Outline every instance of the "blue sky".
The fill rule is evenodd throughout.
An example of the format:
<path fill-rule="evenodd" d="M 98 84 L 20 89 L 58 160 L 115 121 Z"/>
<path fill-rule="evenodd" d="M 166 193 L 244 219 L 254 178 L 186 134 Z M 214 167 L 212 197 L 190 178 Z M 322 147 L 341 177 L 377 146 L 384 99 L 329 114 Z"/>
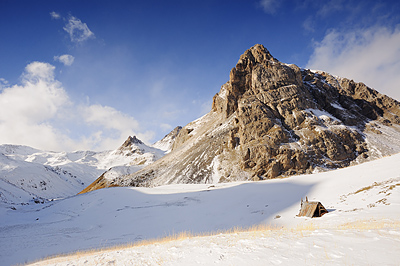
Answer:
<path fill-rule="evenodd" d="M 0 112 L 0 144 L 6 143 L 27 145 L 46 150 L 115 149 L 130 135 L 136 135 L 149 144 L 160 139 L 177 125 L 184 125 L 210 111 L 213 96 L 228 79 L 230 70 L 245 50 L 258 43 L 263 44 L 278 60 L 307 68 L 318 69 L 363 82 L 379 91 L 400 100 L 400 4 L 396 1 L 351 1 L 240 0 L 166 1 L 88 1 L 60 0 L 42 1 L 0 0 Z"/>

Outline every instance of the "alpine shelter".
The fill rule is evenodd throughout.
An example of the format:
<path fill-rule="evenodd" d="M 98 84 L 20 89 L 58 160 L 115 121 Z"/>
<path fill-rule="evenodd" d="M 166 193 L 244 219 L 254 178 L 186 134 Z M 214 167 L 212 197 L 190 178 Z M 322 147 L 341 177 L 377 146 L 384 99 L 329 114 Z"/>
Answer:
<path fill-rule="evenodd" d="M 302 198 L 301 201 L 301 208 L 299 214 L 296 216 L 306 216 L 312 218 L 316 217 L 320 217 L 326 213 L 328 213 L 328 212 L 321 202 L 314 201 L 310 201 L 309 203 L 307 196 L 305 201 L 304 202 Z"/>

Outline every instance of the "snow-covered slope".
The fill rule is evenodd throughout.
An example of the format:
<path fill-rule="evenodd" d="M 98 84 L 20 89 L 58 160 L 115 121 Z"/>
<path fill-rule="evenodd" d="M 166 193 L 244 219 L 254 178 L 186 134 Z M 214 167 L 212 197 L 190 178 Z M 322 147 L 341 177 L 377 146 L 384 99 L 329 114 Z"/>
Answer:
<path fill-rule="evenodd" d="M 10 145 L 0 145 L 0 203 L 15 204 L 26 204 L 32 202 L 42 202 L 47 199 L 51 199 L 70 196 L 79 192 L 81 188 L 91 182 L 105 170 L 95 165 L 104 154 L 100 153 L 86 152 L 72 152 L 74 153 L 40 151 L 26 146 Z"/>
<path fill-rule="evenodd" d="M 78 193 L 106 171 L 112 167 L 116 166 L 126 169 L 123 173 L 131 173 L 138 170 L 160 158 L 164 155 L 164 151 L 148 146 L 135 138 L 129 137 L 127 141 L 120 147 L 113 151 L 94 152 L 90 151 L 62 152 L 41 151 L 30 147 L 17 145 L 0 145 L 0 204 L 25 204 L 33 202 L 40 203 L 48 199 L 61 198 L 67 197 Z M 135 140 L 132 143 L 128 140 Z"/>
<path fill-rule="evenodd" d="M 167 153 L 171 152 L 173 145 L 177 136 L 182 128 L 181 126 L 178 126 L 175 128 L 168 134 L 162 139 L 153 144 L 152 147 L 165 151 Z"/>
<path fill-rule="evenodd" d="M 185 231 L 197 233 L 225 230 L 238 226 L 245 227 L 262 224 L 287 228 L 279 231 L 222 235 L 205 238 L 196 238 L 100 254 L 92 256 L 83 256 L 73 259 L 67 258 L 63 265 L 72 264 L 104 265 L 108 263 L 132 265 L 154 264 L 161 262 L 170 265 L 192 265 L 197 263 L 210 264 L 266 265 L 278 263 L 285 265 L 354 264 L 358 265 L 379 263 L 396 265 L 399 253 L 400 233 L 400 170 L 398 166 L 400 154 L 355 166 L 323 173 L 256 182 L 242 182 L 208 185 L 173 185 L 150 188 L 117 187 L 104 189 L 40 205 L 18 206 L 15 210 L 10 208 L 0 208 L 0 261 L 5 265 L 28 262 L 45 256 L 85 249 L 98 248 L 160 237 Z M 330 212 L 319 218 L 296 217 L 300 207 L 300 199 L 306 197 L 310 200 L 319 200 Z M 299 226 L 307 229 L 303 231 L 294 229 Z M 365 222 L 369 230 L 361 230 Z"/>

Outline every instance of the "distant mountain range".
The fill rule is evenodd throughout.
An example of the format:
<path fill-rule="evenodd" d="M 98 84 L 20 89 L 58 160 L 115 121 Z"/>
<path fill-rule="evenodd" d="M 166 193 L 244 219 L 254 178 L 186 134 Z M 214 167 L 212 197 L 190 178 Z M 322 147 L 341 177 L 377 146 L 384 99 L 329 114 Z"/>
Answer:
<path fill-rule="evenodd" d="M 66 152 L 54 152 L 37 150 L 30 147 L 17 145 L 0 145 L 0 204 L 18 204 L 41 203 L 49 200 L 68 197 L 76 194 L 86 187 L 102 174 L 110 169 L 118 169 L 126 174 L 136 171 L 164 156 L 167 151 L 171 148 L 171 144 L 168 139 L 164 139 L 158 146 L 166 150 L 163 150 L 148 146 L 135 137 L 129 137 L 123 145 L 116 150 L 99 152 L 86 151 Z"/>

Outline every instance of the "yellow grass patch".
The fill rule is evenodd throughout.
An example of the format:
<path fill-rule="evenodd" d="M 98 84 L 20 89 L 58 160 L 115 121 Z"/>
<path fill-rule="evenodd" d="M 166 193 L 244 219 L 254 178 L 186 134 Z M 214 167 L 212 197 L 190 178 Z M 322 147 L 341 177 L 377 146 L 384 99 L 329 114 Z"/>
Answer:
<path fill-rule="evenodd" d="M 349 229 L 370 230 L 375 229 L 396 228 L 400 228 L 400 221 L 382 220 L 368 219 L 370 220 L 362 220 L 346 223 L 339 226 L 338 225 L 338 229 L 343 230 Z"/>
<path fill-rule="evenodd" d="M 356 194 L 367 191 L 371 190 L 373 188 L 380 187 L 384 190 L 379 193 L 386 193 L 390 190 L 393 190 L 396 186 L 400 186 L 400 184 L 398 181 L 399 178 L 395 178 L 380 182 L 374 182 L 372 185 L 364 187 L 360 189 L 353 193 L 349 193 L 352 194 Z M 397 182 L 396 184 L 392 184 L 390 183 L 394 183 Z"/>

